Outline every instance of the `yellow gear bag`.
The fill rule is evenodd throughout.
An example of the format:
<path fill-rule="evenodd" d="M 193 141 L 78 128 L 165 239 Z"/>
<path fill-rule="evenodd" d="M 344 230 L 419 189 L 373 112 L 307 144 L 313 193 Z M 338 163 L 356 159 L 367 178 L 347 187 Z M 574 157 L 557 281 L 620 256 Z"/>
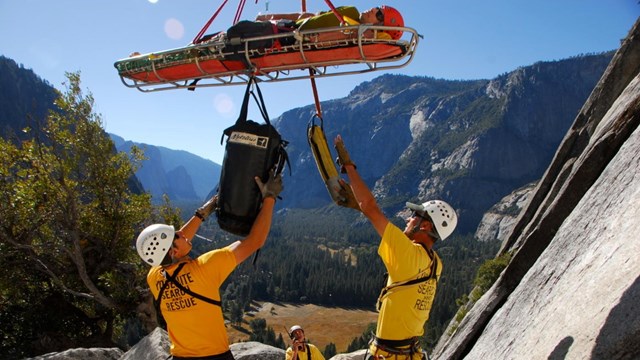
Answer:
<path fill-rule="evenodd" d="M 342 188 L 339 182 L 340 177 L 331 155 L 322 127 L 314 124 L 309 124 L 307 131 L 307 137 L 312 153 L 320 174 L 332 199 L 337 205 L 359 209 L 351 188 L 347 185 L 347 189 Z"/>

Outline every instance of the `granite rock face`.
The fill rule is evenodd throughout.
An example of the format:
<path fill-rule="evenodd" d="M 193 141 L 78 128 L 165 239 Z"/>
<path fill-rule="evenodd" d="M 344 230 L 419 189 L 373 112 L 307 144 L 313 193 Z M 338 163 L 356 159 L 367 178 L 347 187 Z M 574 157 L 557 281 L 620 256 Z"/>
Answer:
<path fill-rule="evenodd" d="M 636 23 L 575 120 L 562 142 L 545 174 L 531 194 L 527 205 L 517 219 L 509 236 L 505 238 L 501 252 L 513 251 L 512 260 L 495 284 L 472 308 L 451 336 L 441 338 L 433 354 L 436 359 L 640 359 L 640 264 L 637 260 L 640 248 L 637 235 L 640 230 L 640 114 L 640 28 Z"/>

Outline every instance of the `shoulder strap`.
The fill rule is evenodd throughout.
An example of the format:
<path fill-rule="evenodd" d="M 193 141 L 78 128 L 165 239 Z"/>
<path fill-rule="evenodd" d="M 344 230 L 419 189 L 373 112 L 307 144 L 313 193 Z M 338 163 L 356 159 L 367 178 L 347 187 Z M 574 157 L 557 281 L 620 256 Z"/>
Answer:
<path fill-rule="evenodd" d="M 306 345 L 307 357 L 307 359 L 310 360 L 312 359 L 311 352 L 311 350 L 308 343 L 304 345 Z"/>
<path fill-rule="evenodd" d="M 194 292 L 180 284 L 175 278 L 178 272 L 183 266 L 180 266 L 173 275 L 167 274 L 167 280 L 165 284 L 169 282 L 173 283 L 177 287 L 184 292 L 194 297 L 211 304 L 216 306 L 223 307 L 221 302 L 204 296 Z M 179 265 L 187 264 L 183 263 Z"/>
<path fill-rule="evenodd" d="M 158 297 L 154 299 L 154 303 L 155 303 L 157 309 L 159 309 L 160 300 L 164 291 L 166 288 L 169 282 L 165 281 L 159 291 L 158 296 Z M 174 272 L 173 276 L 177 276 L 177 275 L 181 270 L 186 263 L 184 262 L 180 263 Z M 161 270 L 164 271 L 164 270 L 165 269 Z M 168 273 L 167 276 L 169 276 Z"/>
<path fill-rule="evenodd" d="M 247 120 L 248 113 L 249 97 L 250 93 L 253 96 L 266 123 L 270 125 L 270 123 L 262 95 L 258 85 L 258 82 L 254 76 L 252 76 L 247 83 L 247 88 L 246 88 L 241 109 L 240 114 L 236 122 L 236 124 L 244 122 Z M 259 98 L 251 91 L 252 85 L 254 86 L 258 94 Z"/>
<path fill-rule="evenodd" d="M 240 113 L 236 121 L 235 125 L 239 125 L 245 123 L 247 120 L 248 114 L 249 100 L 251 94 L 254 98 L 263 118 L 268 125 L 271 125 L 264 101 L 263 97 L 259 88 L 258 83 L 254 76 L 251 76 L 248 81 L 240 111 Z M 234 128 L 234 126 L 231 126 L 223 131 L 221 138 L 221 144 L 223 144 L 224 138 L 225 136 L 229 136 Z M 259 98 L 250 90 L 253 84 L 258 92 Z"/>
<path fill-rule="evenodd" d="M 267 124 L 271 124 L 269 118 L 261 91 L 258 85 L 258 81 L 253 78 L 253 81 L 255 85 L 256 92 L 258 93 L 258 97 L 257 98 L 253 91 L 251 91 L 251 95 L 253 96 L 264 119 Z"/>
<path fill-rule="evenodd" d="M 162 315 L 162 313 L 160 307 L 160 300 L 162 297 L 163 293 L 167 286 L 169 282 L 170 281 L 165 281 L 159 291 L 158 294 L 157 298 L 153 298 L 154 306 L 154 307 L 156 311 L 156 316 L 159 324 L 166 324 Z M 182 262 L 184 263 L 179 264 L 175 271 L 174 272 L 173 276 L 175 276 L 180 272 L 182 268 L 186 263 Z"/>
<path fill-rule="evenodd" d="M 436 282 L 437 280 L 437 273 L 438 257 L 437 257 L 432 249 L 427 248 L 425 244 L 421 243 L 419 243 L 423 248 L 431 260 L 431 266 L 430 273 L 428 277 L 429 278 L 436 278 Z"/>
<path fill-rule="evenodd" d="M 217 306 L 222 307 L 222 305 L 221 301 L 218 301 L 204 296 L 194 292 L 187 288 L 182 285 L 174 279 L 173 278 L 169 278 L 169 282 L 170 281 L 177 287 L 184 292 L 194 297 L 211 304 Z"/>
<path fill-rule="evenodd" d="M 409 286 L 428 281 L 429 280 L 434 279 L 438 282 L 436 271 L 437 273 L 437 257 L 432 250 L 428 249 L 424 244 L 420 243 L 420 244 L 424 249 L 431 260 L 431 266 L 429 275 L 411 280 L 395 282 L 383 288 L 379 296 L 377 305 L 377 309 L 380 309 L 381 304 L 384 297 L 391 289 L 396 288 L 402 286 Z"/>
<path fill-rule="evenodd" d="M 245 92 L 242 103 L 239 116 L 236 122 L 236 124 L 244 122 L 247 120 L 248 111 L 249 97 L 252 84 L 254 82 L 254 78 L 250 77 L 249 81 L 247 82 L 247 86 Z"/>

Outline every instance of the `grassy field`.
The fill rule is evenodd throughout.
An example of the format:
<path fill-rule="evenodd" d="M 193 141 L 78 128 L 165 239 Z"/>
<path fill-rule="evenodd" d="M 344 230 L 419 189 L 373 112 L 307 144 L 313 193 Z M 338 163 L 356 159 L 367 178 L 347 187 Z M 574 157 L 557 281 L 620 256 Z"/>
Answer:
<path fill-rule="evenodd" d="M 377 312 L 367 310 L 332 307 L 324 307 L 310 304 L 298 305 L 279 303 L 255 303 L 256 311 L 245 314 L 243 325 L 241 330 L 228 325 L 227 330 L 229 335 L 230 343 L 234 343 L 248 340 L 249 327 L 248 322 L 254 318 L 263 318 L 276 333 L 276 337 L 281 333 L 286 343 L 290 344 L 286 329 L 296 324 L 302 326 L 308 339 L 322 351 L 326 345 L 332 342 L 336 345 L 338 353 L 344 352 L 354 338 L 360 336 L 370 323 L 375 323 L 377 319 Z"/>

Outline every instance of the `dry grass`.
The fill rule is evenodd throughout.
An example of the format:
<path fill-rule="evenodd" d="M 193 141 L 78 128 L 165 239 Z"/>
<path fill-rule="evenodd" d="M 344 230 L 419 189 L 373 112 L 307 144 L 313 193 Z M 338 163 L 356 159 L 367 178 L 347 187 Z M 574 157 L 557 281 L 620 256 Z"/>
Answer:
<path fill-rule="evenodd" d="M 288 344 L 289 340 L 286 329 L 296 324 L 302 326 L 308 339 L 322 351 L 331 341 L 335 344 L 338 352 L 344 352 L 354 337 L 360 336 L 369 324 L 377 321 L 377 312 L 367 310 L 326 307 L 310 304 L 301 305 L 266 303 L 257 303 L 257 312 L 244 315 L 243 332 L 231 326 L 227 327 L 230 343 L 234 343 L 248 340 L 250 328 L 247 323 L 254 318 L 262 318 L 266 320 L 268 326 L 272 327 L 278 337 L 280 333 Z"/>
<path fill-rule="evenodd" d="M 357 264 L 357 257 L 354 253 L 352 248 L 341 249 L 339 250 L 333 249 L 321 244 L 317 246 L 319 250 L 328 251 L 332 256 L 338 253 L 340 254 L 345 261 L 345 262 L 350 260 L 350 262 L 352 266 L 356 266 Z"/>

